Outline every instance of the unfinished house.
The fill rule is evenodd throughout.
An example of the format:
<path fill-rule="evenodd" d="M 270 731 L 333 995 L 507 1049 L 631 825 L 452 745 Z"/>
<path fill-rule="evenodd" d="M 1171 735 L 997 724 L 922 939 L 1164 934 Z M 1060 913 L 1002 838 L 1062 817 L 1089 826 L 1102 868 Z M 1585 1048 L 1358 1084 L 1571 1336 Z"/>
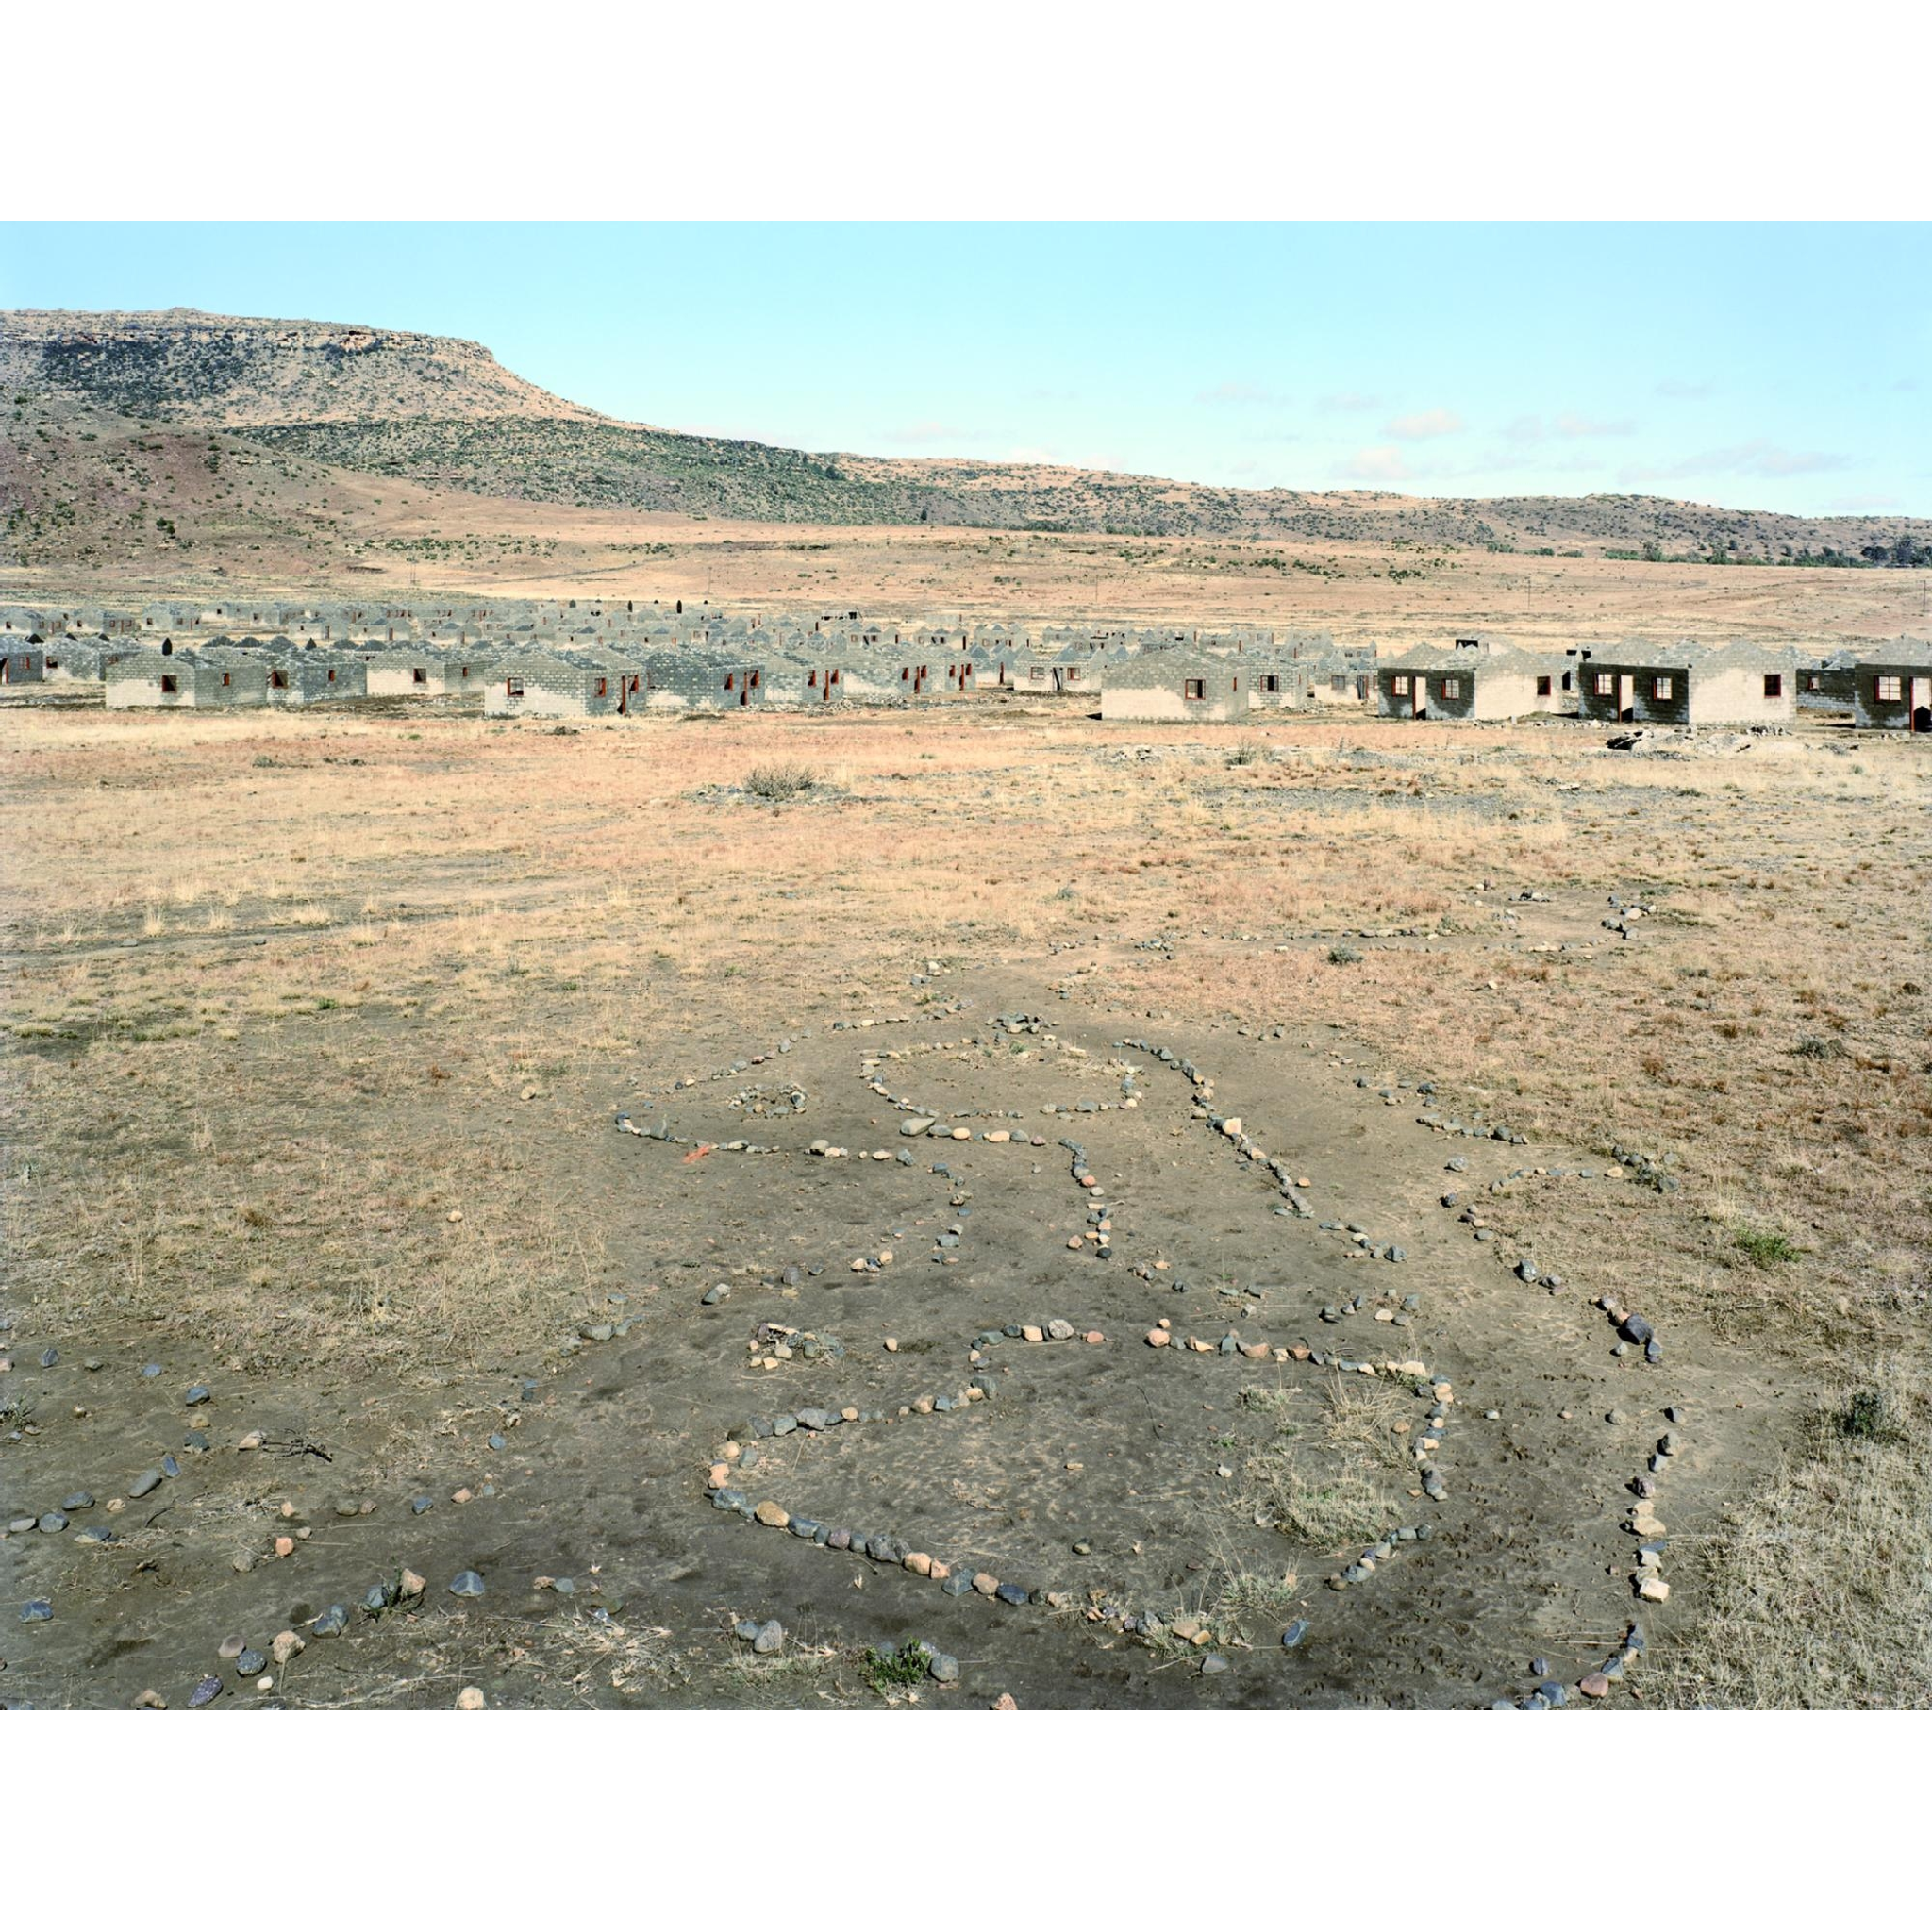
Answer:
<path fill-rule="evenodd" d="M 1585 720 L 1602 723 L 1680 725 L 1760 725 L 1790 723 L 1795 714 L 1797 675 L 1788 655 L 1770 653 L 1747 642 L 1715 647 L 1686 641 L 1657 644 L 1640 641 L 1581 650 L 1578 654 L 1579 712 Z"/>
<path fill-rule="evenodd" d="M 615 668 L 587 664 L 546 654 L 532 653 L 498 662 L 485 689 L 485 711 L 490 716 L 596 717 L 619 716 L 629 707 L 628 675 Z"/>
<path fill-rule="evenodd" d="M 1932 733 L 1932 641 L 1903 637 L 1895 641 L 1860 650 L 1854 673 L 1853 722 L 1857 728 L 1899 730 L 1919 735 Z"/>
<path fill-rule="evenodd" d="M 1108 666 L 1101 689 L 1101 718 L 1107 722 L 1159 723 L 1236 722 L 1245 717 L 1248 706 L 1243 667 L 1238 662 L 1179 648 L 1142 652 Z"/>
<path fill-rule="evenodd" d="M 264 660 L 267 676 L 267 698 L 271 706 L 300 708 L 319 703 L 358 700 L 367 697 L 367 662 L 349 653 L 336 653 L 316 649 L 267 655 Z"/>
<path fill-rule="evenodd" d="M 1374 673 L 1377 715 L 1390 718 L 1450 720 L 1497 720 L 1561 711 L 1568 666 L 1560 659 L 1520 651 L 1502 640 L 1480 634 L 1455 639 L 1447 647 L 1423 646 L 1378 665 Z"/>
<path fill-rule="evenodd" d="M 0 688 L 41 683 L 46 675 L 46 653 L 40 641 L 32 637 L 23 639 L 0 635 Z"/>
<path fill-rule="evenodd" d="M 1831 653 L 1816 661 L 1796 666 L 1796 703 L 1799 712 L 1822 716 L 1851 716 L 1855 709 L 1857 653 L 1850 648 Z"/>
<path fill-rule="evenodd" d="M 441 653 L 409 645 L 400 649 L 380 648 L 359 653 L 365 665 L 366 695 L 373 697 L 441 697 L 450 693 L 449 665 Z M 465 679 L 458 681 L 458 689 L 475 689 L 475 682 Z"/>
<path fill-rule="evenodd" d="M 267 703 L 267 668 L 258 656 L 235 652 L 219 660 L 172 649 L 167 652 L 142 649 L 108 662 L 105 675 L 105 701 L 108 708 L 233 708 L 260 707 Z"/>
<path fill-rule="evenodd" d="M 48 682 L 96 683 L 102 681 L 107 664 L 121 657 L 129 655 L 140 647 L 130 642 L 110 643 L 62 638 L 45 652 L 43 662 L 44 676 Z"/>
<path fill-rule="evenodd" d="M 806 648 L 813 640 L 795 641 L 796 648 L 768 656 L 760 667 L 759 692 L 768 707 L 795 709 L 811 708 L 842 699 L 844 691 L 839 665 L 828 657 Z"/>
<path fill-rule="evenodd" d="M 1069 646 L 1049 665 L 1052 691 L 1058 693 L 1091 697 L 1096 695 L 1103 684 L 1104 658 L 1098 650 L 1083 646 Z"/>
<path fill-rule="evenodd" d="M 719 711 L 755 708 L 765 702 L 765 679 L 762 666 L 689 650 L 648 653 L 642 660 L 644 706 L 652 710 Z"/>

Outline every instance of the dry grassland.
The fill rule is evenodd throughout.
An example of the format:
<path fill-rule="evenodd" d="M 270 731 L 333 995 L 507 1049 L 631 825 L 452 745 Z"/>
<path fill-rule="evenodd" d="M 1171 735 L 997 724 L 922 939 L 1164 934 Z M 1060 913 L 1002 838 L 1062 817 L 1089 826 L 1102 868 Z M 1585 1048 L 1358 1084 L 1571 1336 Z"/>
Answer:
<path fill-rule="evenodd" d="M 538 1342 L 602 1283 L 604 1241 L 567 1156 L 645 1081 L 704 1072 L 796 1024 L 905 1007 L 924 964 L 1063 957 L 1066 986 L 1111 1011 L 1344 1025 L 1392 1072 L 1436 1079 L 1446 1108 L 1481 1107 L 1567 1142 L 1669 1155 L 1682 1185 L 1602 1224 L 1556 1185 L 1525 1180 L 1486 1207 L 1548 1260 L 1747 1352 L 1813 1416 L 1778 1470 L 1737 1471 L 1734 1524 L 1692 1557 L 1706 1636 L 1673 1665 L 1672 1694 L 1689 1702 L 1924 1703 L 1932 1678 L 1925 1335 L 1932 1200 L 1932 964 L 1925 910 L 1932 774 L 1923 745 L 1810 726 L 1734 758 L 1626 758 L 1578 727 L 1418 729 L 1348 717 L 1160 736 L 1105 727 L 1069 710 L 973 702 L 912 715 L 508 726 L 431 705 L 400 716 L 143 717 L 28 708 L 0 713 L 8 937 L 5 1223 L 16 1300 L 78 1324 L 122 1321 L 192 1330 L 235 1363 L 313 1363 L 434 1380 Z M 1348 1508 L 1373 1510 L 1382 1418 L 1331 1407 L 1324 1426 L 1360 1452 Z M 807 765 L 817 782 L 789 802 L 731 791 L 758 764 Z M 1624 941 L 1599 926 L 1610 892 L 1656 908 Z M 1359 963 L 1330 963 L 1329 943 L 1361 928 L 1415 931 L 1352 940 Z"/>

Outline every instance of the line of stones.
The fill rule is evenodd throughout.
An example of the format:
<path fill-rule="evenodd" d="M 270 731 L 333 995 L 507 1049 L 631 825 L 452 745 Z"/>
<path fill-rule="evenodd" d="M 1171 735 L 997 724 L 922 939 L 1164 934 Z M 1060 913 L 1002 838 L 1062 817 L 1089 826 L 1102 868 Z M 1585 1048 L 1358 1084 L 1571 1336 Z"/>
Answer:
<path fill-rule="evenodd" d="M 1664 1526 L 1656 1514 L 1657 1479 L 1685 1445 L 1674 1426 L 1659 1439 L 1648 1458 L 1646 1471 L 1632 1478 L 1628 1486 L 1636 1499 L 1623 1525 L 1639 1539 L 1631 1584 L 1638 1597 L 1648 1602 L 1667 1602 L 1670 1589 L 1662 1574 L 1662 1557 L 1668 1541 Z M 1661 1348 L 1648 1320 L 1624 1308 L 1612 1295 L 1601 1295 L 1594 1303 L 1616 1327 L 1619 1337 L 1618 1353 L 1640 1344 L 1644 1347 L 1646 1360 L 1654 1363 L 1661 1358 Z M 1673 1404 L 1664 1408 L 1665 1419 L 1674 1425 L 1682 1420 L 1681 1407 Z"/>
<path fill-rule="evenodd" d="M 1661 1574 L 1661 1557 L 1667 1543 L 1664 1526 L 1655 1514 L 1656 1477 L 1683 1445 L 1674 1428 L 1660 1438 L 1648 1460 L 1648 1472 L 1635 1476 L 1627 1486 L 1636 1499 L 1621 1526 L 1640 1539 L 1630 1581 L 1636 1595 L 1644 1602 L 1667 1602 L 1670 1587 Z M 1599 1295 L 1594 1302 L 1618 1332 L 1612 1353 L 1621 1357 L 1641 1347 L 1649 1365 L 1662 1362 L 1663 1347 L 1647 1318 L 1628 1311 L 1611 1295 Z M 1647 1644 L 1641 1625 L 1632 1622 L 1622 1643 L 1577 1686 L 1586 1697 L 1600 1698 L 1642 1657 Z M 1548 1678 L 1541 1658 L 1532 1665 L 1532 1674 L 1542 1679 L 1525 1698 L 1498 1700 L 1491 1707 L 1501 1709 L 1538 1709 L 1562 1707 L 1568 1695 L 1561 1684 Z M 1525 1256 L 1515 1263 L 1513 1273 L 1527 1285 L 1543 1285 L 1550 1293 L 1559 1292 L 1565 1285 L 1561 1275 L 1541 1270 Z M 1458 1217 L 1473 1225 L 1478 1241 L 1493 1237 L 1472 1207 Z M 1681 1416 L 1675 1405 L 1665 1407 L 1666 1420 L 1675 1424 Z M 1467 1165 L 1458 1156 L 1448 1163 L 1451 1171 L 1462 1172 Z M 1457 1198 L 1453 1192 L 1443 1195 L 1444 1206 L 1455 1206 Z M 1579 1169 L 1576 1178 L 1595 1178 L 1591 1171 Z M 1619 1162 L 1625 1160 L 1625 1149 L 1612 1150 Z M 1520 1169 L 1510 1178 L 1525 1177 Z"/>
<path fill-rule="evenodd" d="M 1264 1167 L 1272 1174 L 1285 1205 L 1275 1211 L 1296 1218 L 1312 1219 L 1314 1214 L 1287 1163 L 1257 1146 L 1246 1133 L 1241 1117 L 1217 1114 L 1212 1106 L 1214 1082 L 1190 1060 L 1143 1040 L 1127 1040 L 1115 1044 L 1151 1055 L 1163 1064 L 1177 1070 L 1196 1090 L 1193 1116 L 1232 1144 L 1246 1162 Z M 1407 1252 L 1398 1244 L 1380 1241 L 1358 1224 L 1324 1221 L 1318 1224 L 1323 1231 L 1345 1234 L 1352 1243 L 1350 1257 L 1374 1258 L 1396 1264 L 1407 1259 Z"/>
<path fill-rule="evenodd" d="M 1661 1557 L 1668 1541 L 1655 1512 L 1656 1477 L 1683 1445 L 1674 1428 L 1660 1439 L 1649 1458 L 1648 1473 L 1634 1477 L 1628 1486 L 1637 1499 L 1622 1525 L 1640 1539 L 1631 1582 L 1637 1596 L 1647 1602 L 1667 1602 L 1670 1589 L 1661 1573 Z M 1647 1363 L 1654 1366 L 1663 1360 L 1662 1346 L 1649 1320 L 1625 1309 L 1612 1296 L 1602 1295 L 1594 1302 L 1618 1330 L 1613 1353 L 1621 1357 L 1641 1346 Z M 1632 1623 L 1622 1645 L 1578 1686 L 1587 1696 L 1599 1697 L 1642 1655 L 1646 1643 L 1641 1626 Z M 1500 1126 L 1481 1128 L 1424 1112 L 1417 1123 L 1441 1133 L 1526 1145 L 1526 1136 Z M 1617 1144 L 1610 1149 L 1612 1158 L 1628 1171 L 1626 1177 L 1666 1192 L 1677 1183 L 1647 1158 Z M 1545 1680 L 1524 1700 L 1499 1700 L 1495 1708 L 1548 1708 L 1562 1705 L 1567 1695 L 1560 1684 Z M 1558 1293 L 1565 1285 L 1561 1275 L 1541 1270 L 1525 1256 L 1512 1269 L 1519 1279 Z M 1466 1207 L 1458 1218 L 1471 1225 L 1478 1241 L 1494 1239 L 1474 1207 Z M 1447 1163 L 1450 1172 L 1466 1172 L 1467 1160 L 1456 1156 Z M 1460 1197 L 1453 1191 L 1441 1196 L 1444 1207 L 1457 1208 Z M 1678 1407 L 1665 1408 L 1666 1419 L 1674 1424 L 1681 1418 Z M 1414 1090 L 1420 1094 L 1434 1093 L 1433 1082 L 1423 1081 Z M 1593 1170 L 1578 1169 L 1574 1178 L 1596 1179 Z M 1507 1179 L 1529 1178 L 1531 1170 L 1516 1169 Z M 1384 1100 L 1393 1097 L 1387 1087 L 1380 1090 Z M 1491 1191 L 1499 1191 L 1507 1183 L 1492 1183 Z M 1367 1088 L 1367 1079 L 1357 1076 L 1357 1088 Z M 1551 1177 L 1571 1177 L 1560 1168 Z"/>
<path fill-rule="evenodd" d="M 1288 1348 L 1245 1342 L 1232 1330 L 1214 1343 L 1189 1337 L 1185 1349 L 1172 1349 L 1176 1356 L 1212 1354 L 1224 1357 L 1240 1355 L 1249 1359 L 1303 1362 L 1341 1373 L 1408 1380 L 1416 1398 L 1430 1397 L 1434 1403 L 1425 1419 L 1425 1432 L 1418 1441 L 1412 1453 L 1424 1493 L 1433 1501 L 1442 1501 L 1448 1491 L 1433 1458 L 1446 1431 L 1454 1397 L 1453 1384 L 1435 1377 L 1422 1361 L 1371 1363 L 1343 1357 L 1299 1342 Z M 1147 1345 L 1158 1350 L 1170 1349 L 1174 1341 L 1171 1322 L 1165 1317 L 1144 1337 Z"/>
<path fill-rule="evenodd" d="M 769 1497 L 755 1504 L 731 1482 L 732 1467 L 752 1468 L 759 1458 L 758 1442 L 802 1429 L 815 1435 L 841 1425 L 891 1422 L 895 1416 L 882 1409 L 864 1410 L 849 1406 L 837 1411 L 812 1407 L 776 1417 L 755 1417 L 733 1426 L 706 1476 L 712 1507 L 829 1549 L 864 1557 L 876 1565 L 895 1567 L 938 1583 L 942 1592 L 956 1597 L 971 1591 L 1009 1605 L 1046 1604 L 1064 1608 L 1072 1599 L 1003 1580 L 985 1573 L 972 1573 L 908 1545 L 887 1533 L 847 1529 L 791 1512 Z M 998 1383 L 983 1371 L 956 1395 L 921 1396 L 897 1409 L 897 1417 L 951 1412 L 997 1396 Z M 1072 1324 L 1057 1320 L 1043 1327 L 1015 1324 L 1021 1333 L 1057 1341 L 1074 1340 Z"/>
<path fill-rule="evenodd" d="M 760 1441 L 802 1430 L 816 1434 L 840 1425 L 893 1420 L 887 1411 L 845 1407 L 837 1411 L 811 1407 L 775 1417 L 755 1417 L 734 1426 L 706 1474 L 712 1507 L 836 1551 L 857 1554 L 882 1567 L 895 1567 L 939 1583 L 943 1593 L 956 1596 L 972 1592 L 1012 1606 L 1036 1605 L 1062 1610 L 1074 1607 L 1073 1594 L 1007 1582 L 985 1571 L 970 1574 L 883 1532 L 852 1531 L 789 1511 L 771 1498 L 755 1504 L 730 1481 L 732 1474 L 758 1466 Z M 1433 1399 L 1428 1430 L 1415 1450 L 1426 1494 L 1439 1501 L 1446 1491 L 1430 1457 L 1440 1447 L 1454 1392 L 1450 1384 L 1433 1381 L 1424 1363 L 1383 1363 L 1380 1374 L 1413 1378 L 1413 1392 Z M 1432 1540 L 1435 1526 L 1425 1522 L 1394 1529 L 1325 1581 L 1338 1592 L 1367 1581 L 1405 1545 Z M 1074 1324 L 1057 1318 L 1042 1325 L 1013 1324 L 974 1336 L 970 1360 L 983 1364 L 987 1351 L 1011 1339 L 1032 1343 L 1070 1342 L 1077 1338 Z M 1223 1357 L 1237 1354 L 1250 1359 L 1303 1359 L 1341 1368 L 1344 1364 L 1303 1344 L 1282 1349 L 1228 1336 L 1215 1345 L 1190 1339 L 1190 1352 Z M 899 1408 L 896 1415 L 947 1413 L 996 1395 L 998 1384 L 983 1370 L 958 1396 L 922 1397 Z M 1294 1621 L 1282 1635 L 1284 1648 L 1296 1648 L 1310 1626 L 1306 1619 Z M 1162 1327 L 1149 1334 L 1149 1343 L 1164 1347 L 1172 1338 Z M 1374 1375 L 1378 1372 L 1374 1364 L 1349 1363 L 1348 1368 Z M 1106 1340 L 1098 1330 L 1079 1338 L 1095 1346 Z M 1123 1619 L 1123 1628 L 1138 1627 L 1133 1620 Z"/>
<path fill-rule="evenodd" d="M 920 1574 L 938 1575 L 943 1589 L 957 1596 L 970 1589 L 1008 1603 L 1046 1602 L 1048 1591 L 1027 1591 L 982 1574 L 969 1579 L 924 1553 L 906 1551 L 886 1535 L 860 1536 L 795 1516 L 770 1501 L 754 1506 L 728 1483 L 729 1457 L 708 1470 L 714 1507 L 734 1509 L 770 1526 L 785 1527 L 824 1547 L 858 1550 L 875 1561 L 895 1562 Z M 1206 1104 L 1212 1100 L 1213 1081 L 1185 1059 L 1143 1041 L 1116 1041 L 1116 1047 L 1150 1054 L 1180 1071 L 1196 1089 L 1196 1115 L 1235 1143 L 1242 1157 L 1269 1166 L 1294 1211 L 1306 1218 L 1313 1213 L 1297 1192 L 1284 1162 L 1265 1156 L 1242 1132 L 1240 1119 L 1216 1117 Z M 1447 1384 L 1430 1384 L 1425 1379 L 1417 1386 L 1418 1396 L 1428 1387 L 1436 1402 L 1427 1418 L 1431 1433 L 1421 1440 L 1414 1451 L 1424 1493 L 1438 1502 L 1447 1493 L 1441 1475 L 1430 1457 L 1439 1449 L 1454 1393 Z M 1358 1362 L 1302 1344 L 1276 1353 L 1264 1343 L 1244 1345 L 1231 1334 L 1214 1345 L 1192 1341 L 1192 1352 L 1224 1355 L 1239 1353 L 1252 1358 L 1306 1359 L 1317 1366 L 1333 1366 L 1341 1372 L 1376 1373 L 1374 1365 Z M 1343 1590 L 1365 1580 L 1404 1543 L 1427 1540 L 1433 1533 L 1432 1525 L 1424 1524 L 1398 1528 L 1327 1580 L 1331 1589 Z M 819 1431 L 843 1422 L 888 1420 L 881 1411 L 805 1409 L 774 1422 L 771 1433 L 782 1434 L 796 1426 Z M 946 1412 L 994 1392 L 989 1377 L 981 1375 L 958 1397 L 922 1398 L 901 1413 Z M 1079 1143 L 1064 1137 L 1059 1144 L 1071 1153 L 1073 1177 L 1092 1195 L 1104 1192 Z M 1071 1325 L 1056 1322 L 1045 1331 L 1017 1326 L 1009 1331 L 1036 1341 L 1072 1339 Z M 872 1088 L 900 1111 L 924 1113 L 911 1102 L 893 1097 L 884 1084 L 873 1079 Z M 923 1042 L 911 1051 L 934 1052 L 980 1043 L 975 1037 L 954 1042 Z M 925 1131 L 951 1140 L 976 1138 L 966 1129 L 940 1127 L 935 1120 Z M 1131 1069 L 1124 1081 L 1124 1106 L 1138 1104 Z M 1107 1228 L 1100 1229 L 1095 1250 L 1105 1257 L 1112 1253 Z M 1428 1374 L 1420 1363 L 1385 1366 L 1387 1371 Z M 808 1152 L 836 1157 L 845 1152 L 816 1141 Z M 1363 1229 L 1350 1227 L 1359 1246 L 1372 1247 Z M 1090 1218 L 1104 1224 L 1108 1210 L 1098 1207 L 1090 1209 Z M 998 1132 L 975 1137 L 984 1140 L 1023 1139 Z M 1160 1346 L 1169 1341 L 1164 1324 L 1148 1337 L 1161 1336 Z M 1044 1144 L 1038 1136 L 1024 1138 L 1023 1144 Z M 1384 1257 L 1403 1259 L 1400 1249 L 1392 1249 Z M 1407 1297 L 1404 1311 L 1412 1310 L 1416 1297 Z M 990 1331 L 979 1342 L 992 1340 L 999 1331 Z M 1357 1296 L 1350 1310 L 1360 1308 L 1362 1298 Z M 898 1158 L 909 1165 L 909 1157 L 902 1150 Z M 1304 1624 L 1295 1632 L 1297 1641 L 1307 1627 Z"/>

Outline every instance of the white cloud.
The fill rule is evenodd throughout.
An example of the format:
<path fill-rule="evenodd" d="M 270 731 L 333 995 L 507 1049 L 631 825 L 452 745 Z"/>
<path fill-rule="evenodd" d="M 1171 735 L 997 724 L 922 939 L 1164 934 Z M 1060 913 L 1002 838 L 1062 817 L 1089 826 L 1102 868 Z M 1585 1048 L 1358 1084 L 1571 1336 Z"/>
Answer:
<path fill-rule="evenodd" d="M 1385 433 L 1402 440 L 1421 440 L 1455 433 L 1465 426 L 1462 419 L 1455 412 L 1446 408 L 1438 408 L 1396 417 L 1385 425 Z"/>
<path fill-rule="evenodd" d="M 1525 414 L 1513 419 L 1506 427 L 1504 433 L 1508 441 L 1519 444 L 1540 441 L 1546 432 L 1541 415 Z"/>
<path fill-rule="evenodd" d="M 1319 407 L 1325 411 L 1338 412 L 1360 412 L 1379 408 L 1380 399 L 1374 395 L 1350 391 L 1328 393 L 1321 398 Z"/>
<path fill-rule="evenodd" d="M 1414 474 L 1408 467 L 1400 450 L 1391 444 L 1364 448 L 1340 465 L 1339 474 L 1357 481 L 1370 482 L 1399 482 L 1412 479 Z"/>

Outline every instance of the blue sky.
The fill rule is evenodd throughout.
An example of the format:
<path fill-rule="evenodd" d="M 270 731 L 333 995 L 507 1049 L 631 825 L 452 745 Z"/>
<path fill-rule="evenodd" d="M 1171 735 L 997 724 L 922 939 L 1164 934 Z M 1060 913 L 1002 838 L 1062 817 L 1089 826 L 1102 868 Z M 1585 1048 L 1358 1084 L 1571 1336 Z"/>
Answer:
<path fill-rule="evenodd" d="M 1769 509 L 1932 511 L 1932 225 L 226 225 L 0 224 L 0 308 L 201 308 L 369 324 L 475 338 L 525 378 L 619 417 L 816 449 L 1068 461 L 1224 484 L 1492 494 L 1633 491 Z"/>

